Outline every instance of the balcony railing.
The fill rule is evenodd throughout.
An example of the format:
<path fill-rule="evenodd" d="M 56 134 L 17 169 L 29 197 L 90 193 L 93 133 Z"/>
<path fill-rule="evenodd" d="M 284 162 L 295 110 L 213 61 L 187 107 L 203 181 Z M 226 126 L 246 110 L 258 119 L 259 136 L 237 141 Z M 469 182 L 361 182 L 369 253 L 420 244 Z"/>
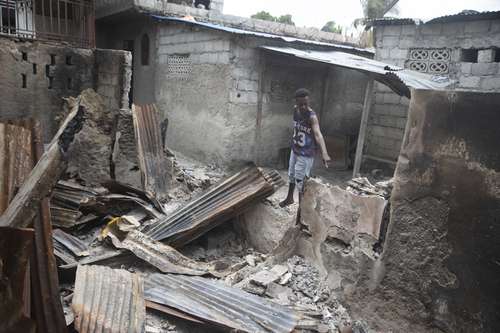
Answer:
<path fill-rule="evenodd" d="M 95 4 L 94 0 L 0 0 L 0 8 L 1 12 L 0 21 L 0 35 L 8 35 L 26 39 L 34 39 L 48 41 L 65 42 L 77 47 L 90 48 L 95 47 Z"/>

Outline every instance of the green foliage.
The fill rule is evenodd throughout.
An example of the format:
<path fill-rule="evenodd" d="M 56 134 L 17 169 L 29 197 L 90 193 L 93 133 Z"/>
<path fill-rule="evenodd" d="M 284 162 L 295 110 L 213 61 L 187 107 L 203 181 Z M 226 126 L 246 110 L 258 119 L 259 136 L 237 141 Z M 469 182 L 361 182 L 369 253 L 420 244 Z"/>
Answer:
<path fill-rule="evenodd" d="M 261 11 L 251 16 L 251 18 L 258 19 L 275 22 L 292 25 L 296 25 L 295 24 L 292 19 L 292 15 L 289 14 L 276 17 L 265 11 Z"/>
<path fill-rule="evenodd" d="M 342 34 L 342 28 L 341 26 L 336 24 L 335 21 L 328 21 L 323 27 L 321 30 L 327 32 Z"/>
<path fill-rule="evenodd" d="M 391 0 L 360 0 L 363 9 L 364 17 L 369 19 L 380 18 L 384 16 L 387 12 L 387 10 L 390 6 L 392 9 L 388 11 L 397 13 L 397 9 L 393 6 L 399 1 Z"/>

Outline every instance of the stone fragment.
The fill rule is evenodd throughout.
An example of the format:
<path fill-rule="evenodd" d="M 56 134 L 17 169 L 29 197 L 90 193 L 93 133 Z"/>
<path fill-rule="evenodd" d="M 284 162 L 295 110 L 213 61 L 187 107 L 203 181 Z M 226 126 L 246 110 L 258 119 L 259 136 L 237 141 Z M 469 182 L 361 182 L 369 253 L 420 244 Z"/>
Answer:
<path fill-rule="evenodd" d="M 292 276 L 292 273 L 289 272 L 287 273 L 281 277 L 281 280 L 280 278 L 279 284 L 283 285 L 287 284 L 290 280 Z"/>
<path fill-rule="evenodd" d="M 284 275 L 288 272 L 288 267 L 284 265 L 275 265 L 271 270 L 271 271 L 276 273 L 280 277 Z"/>
<path fill-rule="evenodd" d="M 266 295 L 275 299 L 279 304 L 286 305 L 290 304 L 289 295 L 291 295 L 292 291 L 290 288 L 282 286 L 278 284 L 273 282 L 268 285 L 266 291 Z"/>
<path fill-rule="evenodd" d="M 265 287 L 269 285 L 270 283 L 278 281 L 280 278 L 280 274 L 279 276 L 276 272 L 269 270 L 264 270 L 257 273 L 250 278 L 250 281 L 255 284 L 259 286 L 263 286 Z"/>
<path fill-rule="evenodd" d="M 250 254 L 245 257 L 246 262 L 251 266 L 255 266 L 255 258 L 256 260 L 255 256 Z"/>

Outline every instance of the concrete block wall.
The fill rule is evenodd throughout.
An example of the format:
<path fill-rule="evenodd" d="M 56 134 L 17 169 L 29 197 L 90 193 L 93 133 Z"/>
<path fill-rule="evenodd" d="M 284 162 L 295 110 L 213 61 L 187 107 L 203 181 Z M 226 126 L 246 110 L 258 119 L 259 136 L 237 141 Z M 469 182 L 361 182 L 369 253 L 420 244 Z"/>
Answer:
<path fill-rule="evenodd" d="M 500 52 L 500 20 L 486 20 L 482 21 L 455 22 L 434 24 L 379 26 L 375 28 L 375 34 L 376 52 L 375 59 L 401 67 L 408 67 L 411 48 L 448 48 L 451 52 L 448 64 L 449 71 L 445 75 L 456 82 L 451 89 L 464 90 L 487 91 L 500 91 L 500 64 L 497 52 Z M 375 84 L 375 100 L 368 126 L 368 134 L 364 153 L 396 162 L 399 153 L 403 135 L 409 101 L 405 98 L 401 98 L 384 85 Z M 478 50 L 476 62 L 464 62 L 462 55 L 463 49 L 474 49 Z"/>
<path fill-rule="evenodd" d="M 0 72 L 0 120 L 24 117 L 30 117 L 40 120 L 43 130 L 44 140 L 48 142 L 58 127 L 57 117 L 62 114 L 63 97 L 78 95 L 81 90 L 94 87 L 94 54 L 92 50 L 71 48 L 64 46 L 34 42 L 23 42 L 12 39 L 0 37 L 0 63 L 2 64 Z"/>
<path fill-rule="evenodd" d="M 169 119 L 169 128 L 167 132 L 167 142 L 172 148 L 185 154 L 210 163 L 223 164 L 238 159 L 235 152 L 230 148 L 230 144 L 234 139 L 232 127 L 236 126 L 231 119 L 229 102 L 232 83 L 231 78 L 232 66 L 231 43 L 229 34 L 189 27 L 184 25 L 168 24 L 158 24 L 157 29 L 157 55 L 155 92 L 156 102 L 163 115 Z M 174 59 L 181 59 L 185 65 L 183 73 L 175 71 Z"/>
<path fill-rule="evenodd" d="M 122 107 L 127 99 L 130 79 L 130 56 L 125 52 L 119 51 L 80 49 L 54 44 L 35 42 L 24 42 L 6 38 L 0 38 L 0 61 L 2 68 L 0 75 L 0 120 L 24 117 L 31 117 L 39 120 L 43 129 L 44 141 L 49 142 L 58 128 L 58 123 L 62 114 L 64 97 L 79 95 L 82 90 L 92 88 L 100 93 L 109 107 L 117 110 Z"/>

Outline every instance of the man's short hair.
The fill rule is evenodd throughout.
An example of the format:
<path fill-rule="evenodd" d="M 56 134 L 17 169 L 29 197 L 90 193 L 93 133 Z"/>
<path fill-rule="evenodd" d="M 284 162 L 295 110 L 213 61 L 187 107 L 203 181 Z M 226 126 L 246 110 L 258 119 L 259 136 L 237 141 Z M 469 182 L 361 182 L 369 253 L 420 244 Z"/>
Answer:
<path fill-rule="evenodd" d="M 301 89 L 296 90 L 295 94 L 295 98 L 299 98 L 308 97 L 310 94 L 309 90 L 308 90 L 304 88 L 299 88 Z"/>

